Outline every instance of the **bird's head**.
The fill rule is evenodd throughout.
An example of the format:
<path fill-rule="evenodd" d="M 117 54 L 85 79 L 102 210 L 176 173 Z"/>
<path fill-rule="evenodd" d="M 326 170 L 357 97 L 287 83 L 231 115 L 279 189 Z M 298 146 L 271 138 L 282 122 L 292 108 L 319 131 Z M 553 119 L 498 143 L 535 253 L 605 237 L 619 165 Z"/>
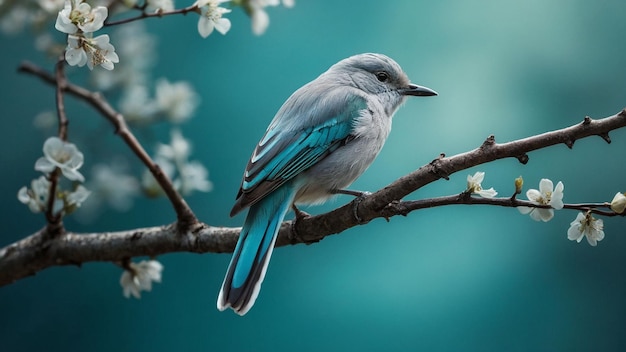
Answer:
<path fill-rule="evenodd" d="M 342 82 L 361 90 L 368 94 L 381 95 L 391 99 L 396 106 L 400 104 L 406 96 L 433 96 L 438 94 L 433 90 L 425 87 L 410 83 L 409 79 L 400 66 L 392 59 L 382 54 L 370 53 L 365 53 L 352 56 L 341 61 L 331 67 L 326 73 L 337 77 L 341 77 Z"/>

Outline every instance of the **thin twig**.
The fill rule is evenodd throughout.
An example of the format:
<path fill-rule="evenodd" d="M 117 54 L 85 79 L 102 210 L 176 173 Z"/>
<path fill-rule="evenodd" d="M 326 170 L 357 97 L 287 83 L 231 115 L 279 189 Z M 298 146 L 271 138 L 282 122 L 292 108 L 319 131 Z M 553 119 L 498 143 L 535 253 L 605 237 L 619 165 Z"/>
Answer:
<path fill-rule="evenodd" d="M 68 83 L 65 74 L 65 60 L 62 56 L 57 62 L 55 69 L 56 83 L 56 101 L 58 120 L 58 136 L 61 140 L 66 141 L 68 137 L 67 133 L 67 129 L 69 122 L 67 118 L 63 96 L 64 91 Z"/>
<path fill-rule="evenodd" d="M 548 209 L 553 208 L 549 205 L 543 205 L 534 203 L 526 200 L 512 199 L 511 197 L 493 198 L 472 197 L 468 194 L 462 193 L 463 194 L 438 197 L 419 200 L 392 202 L 379 212 L 384 217 L 389 217 L 399 215 L 406 215 L 414 210 L 452 205 L 485 205 L 505 207 L 526 207 Z M 601 210 L 601 208 L 609 208 L 609 203 L 582 203 L 580 204 L 564 204 L 563 209 L 586 211 L 590 211 L 596 214 L 611 217 L 624 215 L 609 211 Z"/>

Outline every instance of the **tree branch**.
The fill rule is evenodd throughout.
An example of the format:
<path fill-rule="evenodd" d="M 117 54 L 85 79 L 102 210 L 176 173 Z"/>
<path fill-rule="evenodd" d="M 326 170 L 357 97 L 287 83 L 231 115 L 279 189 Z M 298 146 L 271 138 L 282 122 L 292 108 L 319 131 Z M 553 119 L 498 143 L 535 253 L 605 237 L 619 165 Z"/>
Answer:
<path fill-rule="evenodd" d="M 525 153 L 560 143 L 573 145 L 574 140 L 597 135 L 608 141 L 608 132 L 626 126 L 626 110 L 598 121 L 586 117 L 583 122 L 570 127 L 502 144 L 496 144 L 494 138 L 490 137 L 477 149 L 450 157 L 442 156 L 359 201 L 354 201 L 325 214 L 302 218 L 295 224 L 288 220 L 281 225 L 276 246 L 283 246 L 291 244 L 316 242 L 326 237 L 380 217 L 388 219 L 395 215 L 407 215 L 410 211 L 437 206 L 457 204 L 479 205 L 549 207 L 536 205 L 513 197 L 495 199 L 475 198 L 466 193 L 452 196 L 413 201 L 400 201 L 404 196 L 440 178 L 445 178 L 454 173 L 477 165 L 504 158 L 514 157 L 524 163 L 529 160 Z M 171 225 L 115 232 L 82 234 L 68 232 L 54 238 L 47 238 L 42 230 L 0 250 L 0 285 L 5 285 L 55 265 L 78 265 L 91 261 L 121 261 L 126 258 L 140 256 L 154 256 L 172 252 L 219 253 L 233 251 L 241 228 L 214 227 L 198 222 L 183 231 L 176 223 Z M 610 216 L 615 214 L 596 209 L 608 206 L 603 203 L 566 204 L 565 209 L 595 209 L 597 213 Z M 353 215 L 356 208 L 361 222 Z"/>
<path fill-rule="evenodd" d="M 380 211 L 389 204 L 400 199 L 424 186 L 441 178 L 447 179 L 449 175 L 468 168 L 505 158 L 517 158 L 523 165 L 529 161 L 528 152 L 563 143 L 571 149 L 576 140 L 592 136 L 599 136 L 610 144 L 609 132 L 626 126 L 626 109 L 616 114 L 602 119 L 594 120 L 586 116 L 581 123 L 565 128 L 522 139 L 501 144 L 496 143 L 494 136 L 489 136 L 479 148 L 450 157 L 443 155 L 413 172 L 400 178 L 384 188 L 366 197 L 358 202 L 353 202 L 321 216 L 319 221 L 323 226 L 321 233 L 329 233 L 336 231 L 340 232 L 358 224 L 352 215 L 352 206 L 357 206 L 357 213 L 364 223 L 380 216 Z"/>
<path fill-rule="evenodd" d="M 115 128 L 115 133 L 121 137 L 134 153 L 150 171 L 161 187 L 170 201 L 177 215 L 177 225 L 184 231 L 198 222 L 197 218 L 182 196 L 177 192 L 168 176 L 162 172 L 161 168 L 155 163 L 135 137 L 128 127 L 122 114 L 116 111 L 104 98 L 100 93 L 90 91 L 80 86 L 68 82 L 64 79 L 62 83 L 57 78 L 36 65 L 29 62 L 24 62 L 19 66 L 18 71 L 35 75 L 50 84 L 55 85 L 64 91 L 88 103 L 104 116 Z"/>
<path fill-rule="evenodd" d="M 0 286 L 5 285 L 34 274 L 48 267 L 60 265 L 75 265 L 79 266 L 83 263 L 92 261 L 123 262 L 132 257 L 143 256 L 156 256 L 172 252 L 215 253 L 233 252 L 241 228 L 215 227 L 199 223 L 195 228 L 187 232 L 179 233 L 176 224 L 115 232 L 97 233 L 65 233 L 53 240 L 47 238 L 45 229 L 0 250 Z M 398 215 L 406 216 L 414 210 L 450 205 L 487 205 L 507 207 L 527 206 L 541 208 L 550 208 L 550 205 L 537 205 L 530 202 L 511 198 L 484 198 L 472 197 L 468 192 L 462 194 L 412 201 L 394 201 L 381 210 L 378 217 L 389 218 Z M 297 237 L 293 233 L 293 221 L 287 221 L 282 224 L 276 246 L 283 246 L 304 243 L 309 244 L 320 240 L 332 233 L 322 235 L 316 230 L 321 216 L 299 219 Z M 608 204 L 597 203 L 593 204 L 565 204 L 564 208 L 583 210 L 609 206 Z M 615 216 L 620 214 L 598 211 L 609 216 Z"/>

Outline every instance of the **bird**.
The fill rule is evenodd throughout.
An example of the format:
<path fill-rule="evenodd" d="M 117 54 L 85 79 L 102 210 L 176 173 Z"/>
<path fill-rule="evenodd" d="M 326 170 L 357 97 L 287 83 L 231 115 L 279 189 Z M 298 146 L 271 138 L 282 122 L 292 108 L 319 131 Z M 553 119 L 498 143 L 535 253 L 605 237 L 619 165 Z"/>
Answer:
<path fill-rule="evenodd" d="M 295 91 L 281 106 L 254 150 L 247 164 L 235 202 L 230 213 L 231 218 L 249 206 L 247 215 L 218 296 L 217 307 L 220 311 L 231 308 L 242 317 L 251 309 L 257 298 L 268 267 L 280 225 L 290 208 L 294 210 L 297 220 L 299 212 L 297 205 L 320 204 L 337 194 L 343 193 L 357 195 L 362 193 L 345 189 L 366 170 L 379 153 L 391 130 L 392 116 L 408 96 L 436 96 L 436 92 L 429 88 L 411 83 L 399 64 L 389 57 L 379 53 L 362 53 L 339 61 L 315 79 Z"/>

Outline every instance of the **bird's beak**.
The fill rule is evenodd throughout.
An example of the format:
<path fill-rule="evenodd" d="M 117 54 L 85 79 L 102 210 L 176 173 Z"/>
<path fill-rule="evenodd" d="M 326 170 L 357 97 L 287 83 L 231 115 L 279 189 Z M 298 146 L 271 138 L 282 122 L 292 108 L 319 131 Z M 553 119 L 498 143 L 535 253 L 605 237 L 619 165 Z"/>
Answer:
<path fill-rule="evenodd" d="M 400 94 L 404 95 L 413 96 L 434 96 L 439 95 L 435 91 L 429 88 L 413 84 L 409 84 L 408 87 L 399 90 Z"/>

